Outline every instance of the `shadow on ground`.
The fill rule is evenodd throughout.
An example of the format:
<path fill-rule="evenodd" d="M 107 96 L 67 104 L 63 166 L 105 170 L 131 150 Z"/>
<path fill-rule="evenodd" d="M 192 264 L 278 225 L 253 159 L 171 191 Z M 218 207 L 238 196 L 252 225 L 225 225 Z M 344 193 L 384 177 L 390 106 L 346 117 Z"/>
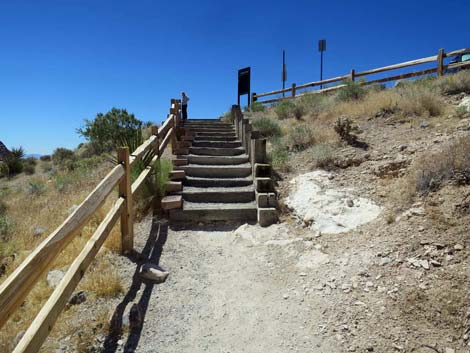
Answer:
<path fill-rule="evenodd" d="M 135 252 L 128 257 L 136 264 L 136 269 L 133 276 L 131 286 L 121 302 L 117 306 L 111 320 L 109 333 L 105 339 L 103 352 L 108 353 L 116 352 L 119 347 L 119 341 L 123 338 L 122 334 L 123 328 L 123 318 L 127 306 L 137 304 L 139 308 L 138 320 L 130 320 L 129 333 L 127 340 L 124 345 L 123 352 L 134 352 L 139 342 L 141 336 L 144 320 L 155 284 L 142 281 L 139 277 L 141 266 L 148 262 L 158 265 L 168 234 L 168 225 L 166 221 L 154 220 L 150 232 L 149 237 L 141 253 Z M 136 297 L 143 286 L 141 297 L 136 302 Z M 131 311 L 131 316 L 136 314 Z"/>

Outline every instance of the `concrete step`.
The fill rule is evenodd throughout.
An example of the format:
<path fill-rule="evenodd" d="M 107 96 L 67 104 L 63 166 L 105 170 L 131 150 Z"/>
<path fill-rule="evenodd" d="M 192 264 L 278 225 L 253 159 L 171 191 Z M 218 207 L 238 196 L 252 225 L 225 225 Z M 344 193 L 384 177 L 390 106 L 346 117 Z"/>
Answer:
<path fill-rule="evenodd" d="M 253 184 L 248 186 L 236 187 L 216 187 L 212 188 L 200 187 L 190 187 L 188 186 L 184 187 L 182 194 L 183 200 L 192 202 L 215 203 L 229 203 L 250 202 L 255 200 L 255 194 Z"/>
<path fill-rule="evenodd" d="M 204 147 L 225 148 L 232 148 L 241 147 L 241 142 L 239 141 L 225 141 L 227 142 L 219 141 L 206 141 L 200 140 L 198 141 L 193 141 L 193 147 Z"/>
<path fill-rule="evenodd" d="M 183 181 L 184 186 L 201 187 L 239 187 L 253 185 L 253 180 L 251 176 L 240 178 L 206 178 L 187 176 Z"/>
<path fill-rule="evenodd" d="M 241 203 L 196 203 L 185 201 L 184 200 L 182 209 L 170 210 L 170 221 L 187 221 L 191 222 L 198 221 L 237 221 L 248 222 L 246 221 L 255 222 L 257 219 L 257 207 L 255 202 Z"/>
<path fill-rule="evenodd" d="M 221 142 L 228 141 L 237 141 L 238 139 L 239 138 L 234 135 L 235 136 L 221 136 L 215 135 L 201 136 L 197 136 L 197 134 L 193 140 L 194 141 L 223 141 Z"/>
<path fill-rule="evenodd" d="M 189 148 L 189 150 L 190 154 L 197 155 L 223 156 L 234 156 L 244 154 L 245 152 L 244 148 L 240 147 L 232 148 L 224 148 L 202 147 L 197 147 L 193 146 Z"/>
<path fill-rule="evenodd" d="M 214 165 L 231 165 L 229 164 L 235 165 L 244 163 L 248 163 L 249 158 L 247 154 L 245 154 L 234 156 L 214 156 L 196 155 L 190 154 L 184 157 L 191 164 Z"/>
<path fill-rule="evenodd" d="M 209 131 L 205 132 L 196 132 L 193 134 L 197 137 L 210 136 L 221 136 L 232 137 L 236 137 L 236 136 L 235 132 L 229 131 L 222 131 L 216 132 L 212 131 Z"/>
<path fill-rule="evenodd" d="M 202 177 L 211 178 L 231 178 L 246 177 L 252 174 L 252 168 L 250 163 L 242 163 L 244 164 L 232 165 L 201 165 L 191 164 L 184 166 L 179 166 L 177 169 L 184 170 L 186 176 Z"/>
<path fill-rule="evenodd" d="M 218 119 L 189 119 L 184 123 L 189 124 L 196 124 L 200 123 L 205 124 L 229 124 L 228 122 L 222 121 Z"/>
<path fill-rule="evenodd" d="M 175 181 L 183 180 L 185 178 L 185 174 L 184 170 L 172 170 L 170 173 L 170 180 Z"/>

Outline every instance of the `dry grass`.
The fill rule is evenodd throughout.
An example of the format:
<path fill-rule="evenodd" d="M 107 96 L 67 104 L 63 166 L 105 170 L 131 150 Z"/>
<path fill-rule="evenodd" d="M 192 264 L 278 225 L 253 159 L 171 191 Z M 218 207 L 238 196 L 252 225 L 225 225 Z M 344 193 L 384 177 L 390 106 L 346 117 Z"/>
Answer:
<path fill-rule="evenodd" d="M 0 255 L 7 257 L 14 255 L 14 260 L 7 266 L 5 274 L 0 278 L 0 282 L 4 281 L 7 277 L 45 237 L 65 220 L 69 213 L 72 206 L 79 204 L 106 174 L 111 166 L 103 164 L 98 167 L 88 171 L 86 176 L 65 172 L 58 175 L 54 175 L 47 172 L 39 172 L 43 168 L 38 168 L 38 173 L 34 177 L 36 181 L 45 185 L 44 193 L 36 194 L 27 193 L 30 177 L 21 174 L 12 180 L 0 179 L 1 189 L 9 191 L 3 193 L 2 200 L 7 206 L 7 215 L 12 221 L 14 225 L 13 232 L 2 241 L 2 251 Z M 113 297 L 122 291 L 122 287 L 118 274 L 106 254 L 120 249 L 119 228 L 119 223 L 114 229 L 105 244 L 105 248 L 100 252 L 85 276 L 81 286 L 88 291 L 89 297 L 98 298 L 102 297 L 106 298 Z M 27 298 L 24 305 L 19 308 L 0 332 L 0 353 L 12 352 L 15 337 L 21 332 L 26 329 L 50 295 L 52 290 L 47 284 L 44 277 L 34 288 Z M 62 252 L 52 264 L 51 268 L 66 269 L 78 254 L 104 217 L 115 198 L 110 196 L 105 204 Z M 78 306 L 62 313 L 43 351 L 51 351 L 57 340 L 69 335 L 73 338 L 79 326 L 77 319 L 80 315 Z M 42 234 L 38 236 L 33 235 L 37 227 L 44 229 Z M 82 351 L 79 346 L 76 351 Z M 65 181 L 66 187 L 62 186 Z"/>

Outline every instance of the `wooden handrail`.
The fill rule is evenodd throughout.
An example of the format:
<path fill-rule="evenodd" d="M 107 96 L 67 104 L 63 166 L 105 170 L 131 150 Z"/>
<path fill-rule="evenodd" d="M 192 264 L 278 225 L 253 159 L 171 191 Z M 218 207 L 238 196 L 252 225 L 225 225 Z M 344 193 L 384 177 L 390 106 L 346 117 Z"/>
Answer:
<path fill-rule="evenodd" d="M 171 113 L 160 128 L 153 126 L 151 136 L 129 156 L 128 149 L 124 148 L 119 149 L 118 158 L 119 163 L 108 173 L 98 185 L 62 224 L 38 246 L 0 286 L 0 329 L 8 319 L 21 304 L 34 286 L 53 261 L 103 204 L 114 188 L 119 184 L 119 197 L 87 243 L 80 254 L 73 262 L 67 272 L 32 323 L 14 350 L 14 353 L 37 352 L 48 335 L 54 324 L 89 265 L 96 255 L 119 218 L 121 218 L 121 241 L 123 253 L 133 249 L 133 212 L 132 207 L 133 197 L 150 174 L 169 142 L 174 139 L 177 126 L 180 120 L 179 100 L 172 100 Z M 130 185 L 130 168 L 152 150 L 156 153 L 134 182 Z"/>
<path fill-rule="evenodd" d="M 379 68 L 357 72 L 353 68 L 349 74 L 320 81 L 316 81 L 299 85 L 293 83 L 292 87 L 273 91 L 256 94 L 252 94 L 253 101 L 258 101 L 258 98 L 289 92 L 291 92 L 291 97 L 280 97 L 259 101 L 264 104 L 280 101 L 298 96 L 302 96 L 304 94 L 297 94 L 298 90 L 351 79 L 354 81 L 356 77 L 361 77 L 404 68 L 433 62 L 437 63 L 436 67 L 424 70 L 417 71 L 369 81 L 360 82 L 361 85 L 367 85 L 377 83 L 387 82 L 405 78 L 420 76 L 432 73 L 437 73 L 438 77 L 444 75 L 444 70 L 462 67 L 465 67 L 470 64 L 467 62 L 450 64 L 446 65 L 442 61 L 446 58 L 461 54 L 470 53 L 470 48 L 464 48 L 446 53 L 441 48 L 437 55 L 427 57 L 419 59 L 404 62 Z M 322 93 L 337 90 L 345 85 L 338 85 L 324 89 L 310 92 L 312 93 Z"/>

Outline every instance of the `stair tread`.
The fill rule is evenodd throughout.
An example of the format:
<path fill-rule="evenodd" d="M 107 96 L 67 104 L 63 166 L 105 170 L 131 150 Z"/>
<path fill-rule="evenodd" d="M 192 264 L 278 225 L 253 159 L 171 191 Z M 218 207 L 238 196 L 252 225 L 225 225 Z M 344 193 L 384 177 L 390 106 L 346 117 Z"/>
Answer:
<path fill-rule="evenodd" d="M 209 169 L 219 169 L 240 168 L 242 169 L 251 168 L 251 164 L 248 162 L 244 162 L 246 163 L 236 164 L 218 164 L 214 165 L 200 164 L 194 164 L 192 163 L 187 165 L 181 166 L 177 166 L 183 170 L 187 168 Z"/>
<path fill-rule="evenodd" d="M 183 190 L 183 193 L 221 193 L 244 192 L 254 192 L 254 185 L 252 184 L 247 186 L 225 187 L 203 187 L 185 186 Z"/>
<path fill-rule="evenodd" d="M 183 201 L 183 211 L 196 210 L 210 210 L 214 209 L 217 210 L 224 209 L 222 210 L 243 209 L 258 209 L 255 201 L 250 202 L 238 203 L 209 203 L 195 202 Z"/>

